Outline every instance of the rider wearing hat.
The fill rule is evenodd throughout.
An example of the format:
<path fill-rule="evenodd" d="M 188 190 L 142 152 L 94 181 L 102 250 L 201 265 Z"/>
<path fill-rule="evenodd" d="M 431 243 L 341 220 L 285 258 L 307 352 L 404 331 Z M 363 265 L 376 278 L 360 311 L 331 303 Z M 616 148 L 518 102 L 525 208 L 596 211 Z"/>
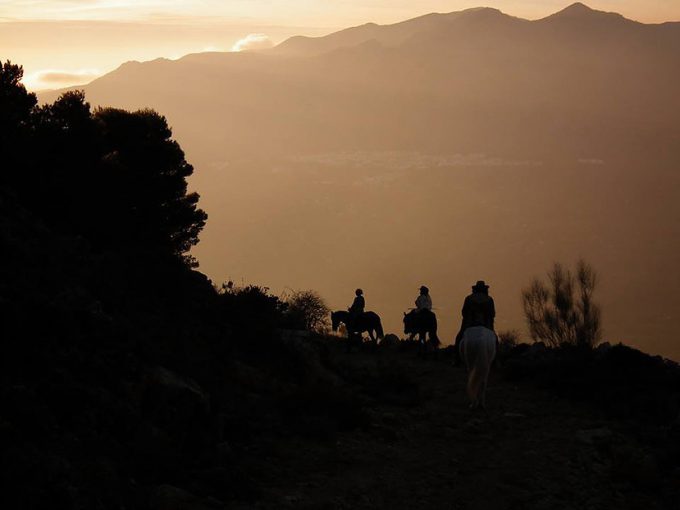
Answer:
<path fill-rule="evenodd" d="M 464 304 L 462 310 L 462 321 L 460 330 L 456 337 L 454 347 L 457 354 L 459 344 L 465 330 L 470 327 L 482 326 L 494 331 L 495 307 L 493 299 L 488 293 L 489 286 L 482 279 L 472 286 L 472 293 L 465 298 Z"/>
<path fill-rule="evenodd" d="M 420 286 L 420 294 L 417 298 L 415 302 L 417 312 L 422 312 L 423 310 L 432 311 L 432 300 L 429 294 L 429 289 L 425 286 Z"/>
<path fill-rule="evenodd" d="M 494 330 L 495 307 L 493 299 L 489 296 L 488 291 L 489 287 L 483 280 L 479 280 L 472 288 L 472 294 L 466 297 L 463 307 L 462 312 L 463 321 L 461 330 L 463 330 L 469 327 L 478 326 L 482 326 Z"/>

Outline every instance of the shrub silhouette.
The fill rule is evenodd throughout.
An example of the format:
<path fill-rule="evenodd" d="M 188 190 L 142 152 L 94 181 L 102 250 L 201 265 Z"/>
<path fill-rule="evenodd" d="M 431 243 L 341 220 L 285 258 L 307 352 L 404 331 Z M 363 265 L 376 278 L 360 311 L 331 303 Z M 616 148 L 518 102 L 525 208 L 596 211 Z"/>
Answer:
<path fill-rule="evenodd" d="M 21 130 L 26 127 L 32 111 L 37 103 L 36 95 L 27 91 L 21 82 L 23 75 L 23 68 L 8 61 L 0 64 L 0 113 L 0 147 L 4 160 L 10 153 L 9 148 L 16 145 Z"/>
<path fill-rule="evenodd" d="M 292 324 L 298 328 L 321 333 L 328 330 L 330 309 L 319 294 L 312 290 L 301 290 L 292 292 L 285 300 L 288 308 L 287 312 Z"/>
<path fill-rule="evenodd" d="M 238 328 L 270 328 L 279 327 L 284 323 L 287 306 L 279 297 L 270 293 L 268 288 L 255 285 L 248 285 L 244 287 L 236 287 L 230 282 L 218 289 L 223 314 L 226 321 Z"/>
<path fill-rule="evenodd" d="M 601 314 L 600 307 L 592 301 L 597 281 L 597 275 L 591 266 L 581 259 L 577 264 L 576 275 L 557 262 L 548 274 L 549 285 L 536 278 L 529 287 L 522 291 L 523 306 L 531 337 L 536 341 L 542 341 L 551 346 L 571 345 L 591 348 L 601 339 Z"/>

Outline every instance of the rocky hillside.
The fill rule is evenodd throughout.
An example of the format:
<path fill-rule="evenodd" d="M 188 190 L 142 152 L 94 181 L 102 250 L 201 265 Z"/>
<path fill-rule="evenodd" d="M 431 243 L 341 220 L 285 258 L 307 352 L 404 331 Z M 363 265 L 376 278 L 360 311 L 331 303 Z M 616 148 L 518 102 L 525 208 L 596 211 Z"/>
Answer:
<path fill-rule="evenodd" d="M 676 365 L 625 347 L 604 347 L 592 354 L 548 350 L 540 346 L 505 348 L 490 380 L 488 413 L 469 412 L 464 398 L 465 371 L 452 365 L 448 350 L 433 358 L 421 358 L 408 342 L 346 352 L 343 340 L 282 333 L 263 325 L 235 326 L 226 320 L 218 296 L 200 273 L 165 265 L 155 272 L 119 255 L 95 255 L 84 244 L 53 234 L 9 199 L 3 196 L 0 234 L 10 263 L 3 267 L 3 354 L 0 375 L 0 483 L 3 502 L 10 508 L 200 509 L 217 508 L 538 508 L 670 508 L 677 499 L 680 470 L 680 373 Z"/>
<path fill-rule="evenodd" d="M 10 198 L 3 196 L 0 234 L 10 263 L 3 268 L 3 350 L 0 392 L 0 491 L 7 508 L 81 509 L 374 508 L 548 509 L 671 508 L 679 496 L 680 466 L 680 373 L 675 365 L 624 347 L 603 348 L 590 355 L 525 346 L 505 349 L 492 376 L 486 413 L 468 411 L 464 397 L 465 371 L 452 366 L 449 350 L 425 359 L 407 342 L 346 352 L 343 340 L 278 332 L 262 323 L 245 327 L 227 322 L 217 294 L 200 273 L 166 264 L 156 268 L 113 254 L 93 254 L 84 243 L 52 233 Z"/>

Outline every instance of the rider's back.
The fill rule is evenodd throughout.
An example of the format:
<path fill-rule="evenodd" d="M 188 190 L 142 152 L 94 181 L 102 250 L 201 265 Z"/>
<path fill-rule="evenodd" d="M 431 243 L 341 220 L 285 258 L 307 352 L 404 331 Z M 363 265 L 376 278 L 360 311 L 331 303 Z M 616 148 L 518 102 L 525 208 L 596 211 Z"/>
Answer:
<path fill-rule="evenodd" d="M 479 292 L 475 292 L 466 297 L 463 308 L 463 319 L 465 328 L 469 327 L 482 326 L 492 330 L 494 329 L 495 307 L 493 299 L 487 294 Z"/>

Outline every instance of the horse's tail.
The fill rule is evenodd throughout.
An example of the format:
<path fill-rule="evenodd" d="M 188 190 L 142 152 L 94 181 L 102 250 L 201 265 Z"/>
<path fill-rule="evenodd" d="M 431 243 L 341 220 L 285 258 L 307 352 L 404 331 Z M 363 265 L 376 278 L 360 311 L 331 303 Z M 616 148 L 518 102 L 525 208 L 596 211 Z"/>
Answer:
<path fill-rule="evenodd" d="M 377 316 L 377 321 L 375 329 L 376 329 L 377 337 L 381 339 L 384 338 L 384 333 L 380 318 L 378 317 Z"/>
<path fill-rule="evenodd" d="M 431 317 L 432 317 L 431 321 L 430 338 L 433 343 L 435 346 L 439 346 L 441 343 L 438 337 L 437 332 L 438 327 L 437 324 L 437 320 L 436 316 L 437 315 L 432 312 L 431 313 Z"/>
<path fill-rule="evenodd" d="M 486 328 L 471 328 L 466 331 L 464 340 L 461 345 L 462 353 L 469 371 L 467 390 L 469 398 L 473 404 L 484 403 L 484 393 L 490 371 L 491 364 L 495 355 L 495 339 L 492 340 L 488 334 Z"/>
<path fill-rule="evenodd" d="M 471 368 L 468 378 L 467 389 L 468 396 L 471 402 L 476 403 L 479 399 L 484 382 L 488 378 L 489 370 L 489 366 L 482 362 L 480 362 L 483 357 L 479 356 Z"/>

